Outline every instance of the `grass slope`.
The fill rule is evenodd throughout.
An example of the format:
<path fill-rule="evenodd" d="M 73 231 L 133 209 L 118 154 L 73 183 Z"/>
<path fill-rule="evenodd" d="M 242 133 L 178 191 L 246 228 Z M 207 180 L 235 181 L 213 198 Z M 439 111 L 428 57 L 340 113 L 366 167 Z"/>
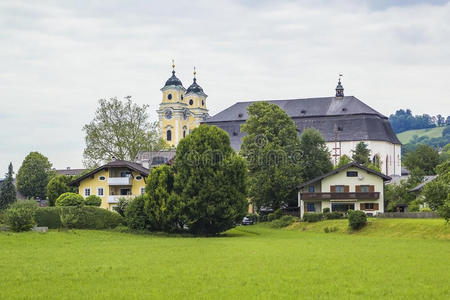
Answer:
<path fill-rule="evenodd" d="M 437 138 L 442 136 L 442 133 L 445 128 L 446 127 L 438 127 L 434 128 L 431 128 L 414 130 L 410 130 L 402 132 L 398 134 L 397 135 L 402 144 L 406 144 L 410 142 L 412 139 L 414 135 L 415 135 L 419 136 L 417 137 L 426 136 L 430 138 Z"/>
<path fill-rule="evenodd" d="M 53 231 L 43 234 L 32 232 L 18 234 L 10 233 L 0 233 L 0 275 L 0 299 L 109 299 L 148 298 L 169 299 L 200 298 L 204 299 L 327 298 L 395 298 L 412 299 L 421 298 L 448 299 L 450 295 L 448 267 L 450 263 L 449 240 L 410 238 L 398 239 L 375 236 L 369 236 L 369 232 L 360 234 L 324 233 L 312 231 L 286 230 L 269 229 L 265 224 L 231 229 L 224 237 L 210 238 L 175 237 L 127 234 L 117 232 L 78 230 L 61 232 Z"/>

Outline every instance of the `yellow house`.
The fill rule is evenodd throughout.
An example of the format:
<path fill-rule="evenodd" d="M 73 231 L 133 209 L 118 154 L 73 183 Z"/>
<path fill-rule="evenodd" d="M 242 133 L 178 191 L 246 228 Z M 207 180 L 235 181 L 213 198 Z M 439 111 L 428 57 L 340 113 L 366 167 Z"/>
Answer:
<path fill-rule="evenodd" d="M 370 215 L 375 215 L 384 212 L 384 182 L 392 179 L 390 177 L 361 165 L 353 162 L 302 184 L 298 188 L 298 204 L 301 218 L 305 212 L 322 212 L 326 207 L 331 211 L 337 211 L 346 212 L 350 209 L 355 210 L 361 210 Z"/>
<path fill-rule="evenodd" d="M 175 76 L 175 65 L 173 64 L 172 76 L 166 82 L 162 90 L 162 101 L 157 111 L 159 118 L 159 122 L 160 136 L 170 145 L 176 147 L 181 139 L 188 135 L 192 130 L 200 125 L 200 122 L 207 119 L 209 115 L 206 106 L 206 100 L 207 96 L 202 89 L 197 83 L 195 68 L 193 82 L 187 89 L 184 88 L 180 79 Z"/>
<path fill-rule="evenodd" d="M 78 193 L 86 198 L 90 195 L 98 195 L 102 200 L 101 207 L 105 209 L 112 210 L 117 204 L 120 198 L 133 198 L 144 193 L 147 178 L 149 174 L 149 169 L 143 167 L 142 165 L 132 162 L 120 160 L 117 160 L 106 164 L 80 177 L 72 182 L 71 185 L 78 187 Z"/>

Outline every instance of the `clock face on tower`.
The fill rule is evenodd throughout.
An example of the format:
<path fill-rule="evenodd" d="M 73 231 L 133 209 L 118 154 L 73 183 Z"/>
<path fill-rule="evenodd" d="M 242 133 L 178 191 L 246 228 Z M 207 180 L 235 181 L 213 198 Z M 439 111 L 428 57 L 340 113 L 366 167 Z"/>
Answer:
<path fill-rule="evenodd" d="M 165 113 L 165 118 L 167 119 L 171 119 L 172 117 L 172 111 L 170 110 L 166 110 Z"/>

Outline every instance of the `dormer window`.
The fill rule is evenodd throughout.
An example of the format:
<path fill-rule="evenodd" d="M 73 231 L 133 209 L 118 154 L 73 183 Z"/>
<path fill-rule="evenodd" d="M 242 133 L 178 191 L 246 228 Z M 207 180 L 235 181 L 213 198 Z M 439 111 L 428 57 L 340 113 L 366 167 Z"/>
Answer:
<path fill-rule="evenodd" d="M 242 118 L 243 116 L 242 112 L 241 114 L 240 112 L 238 115 L 239 118 Z"/>
<path fill-rule="evenodd" d="M 301 113 L 304 114 L 306 113 L 306 110 L 301 110 Z"/>
<path fill-rule="evenodd" d="M 342 108 L 342 111 L 345 112 L 347 111 L 347 108 Z"/>

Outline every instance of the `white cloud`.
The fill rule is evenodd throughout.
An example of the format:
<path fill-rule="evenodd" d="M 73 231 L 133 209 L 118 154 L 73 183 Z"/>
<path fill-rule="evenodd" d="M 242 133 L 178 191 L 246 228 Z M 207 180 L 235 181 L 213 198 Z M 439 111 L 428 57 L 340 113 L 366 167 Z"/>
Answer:
<path fill-rule="evenodd" d="M 403 1 L 401 6 L 392 5 L 392 1 L 179 1 L 168 4 L 160 1 L 115 1 L 109 2 L 87 1 L 10 1 L 0 2 L 0 88 L 2 92 L 0 103 L 0 171 L 12 160 L 17 168 L 28 151 L 39 150 L 49 157 L 56 167 L 80 167 L 83 144 L 82 126 L 92 118 L 99 98 L 131 95 L 140 104 L 149 103 L 153 119 L 161 97 L 159 89 L 170 75 L 170 59 L 176 58 L 177 74 L 186 87 L 192 82 L 192 66 L 198 66 L 198 80 L 208 95 L 210 112 L 214 114 L 240 100 L 301 98 L 332 95 L 338 73 L 344 73 L 345 94 L 353 94 L 387 116 L 399 108 L 411 108 L 414 113 L 450 114 L 448 101 L 450 70 L 450 5 L 441 1 Z"/>

